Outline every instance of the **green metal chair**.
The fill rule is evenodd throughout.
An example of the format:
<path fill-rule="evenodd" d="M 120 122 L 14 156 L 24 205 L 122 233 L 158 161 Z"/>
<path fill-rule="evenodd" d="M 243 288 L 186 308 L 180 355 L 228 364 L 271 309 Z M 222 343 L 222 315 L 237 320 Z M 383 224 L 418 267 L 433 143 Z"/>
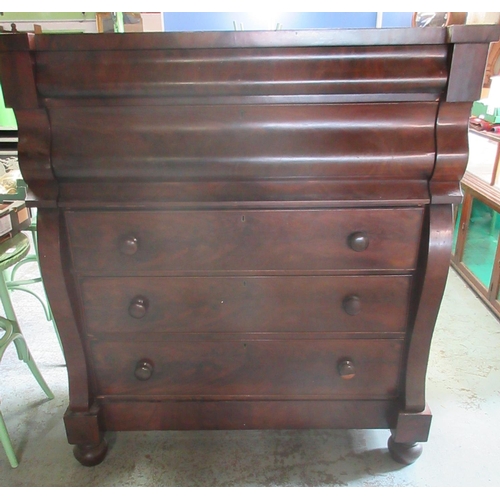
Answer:
<path fill-rule="evenodd" d="M 37 222 L 36 213 L 34 213 L 29 227 L 25 231 L 30 233 L 33 241 L 33 253 L 29 253 L 22 259 L 9 269 L 5 271 L 4 276 L 5 282 L 8 290 L 12 291 L 22 291 L 30 294 L 36 298 L 40 303 L 44 311 L 47 320 L 52 322 L 60 347 L 63 349 L 56 323 L 54 319 L 50 305 L 44 289 L 41 274 L 35 278 L 25 279 L 16 279 L 16 273 L 23 265 L 34 262 L 39 268 L 38 241 L 37 240 Z M 29 285 L 37 284 L 42 282 L 42 290 L 43 298 L 37 293 L 29 288 Z"/>
<path fill-rule="evenodd" d="M 20 233 L 0 244 L 0 296 L 6 317 L 0 317 L 0 329 L 5 332 L 0 338 L 0 362 L 7 347 L 12 343 L 15 345 L 19 359 L 25 362 L 31 371 L 38 383 L 49 399 L 53 399 L 54 395 L 46 383 L 30 353 L 29 349 L 23 336 L 10 298 L 10 293 L 6 284 L 4 275 L 5 271 L 18 263 L 28 255 L 30 248 L 30 242 L 26 235 Z M 0 441 L 4 448 L 11 466 L 14 468 L 18 466 L 18 462 L 3 418 L 0 411 Z"/>
<path fill-rule="evenodd" d="M 39 261 L 37 234 L 37 214 L 36 209 L 31 208 L 31 224 L 24 232 L 31 234 L 33 244 L 32 247 L 32 252 L 14 266 L 5 275 L 7 287 L 10 291 L 14 291 L 18 290 L 26 292 L 37 298 L 43 308 L 47 320 L 52 322 L 61 350 L 63 350 L 62 345 L 56 323 L 52 314 L 49 302 L 46 295 L 40 271 L 38 277 L 27 280 L 20 280 L 16 279 L 16 272 L 24 265 L 28 263 L 35 262 L 40 270 Z M 16 188 L 15 192 L 0 195 L 0 201 L 7 202 L 17 200 L 26 200 L 28 195 L 28 186 L 22 178 L 16 178 Z M 42 290 L 41 295 L 30 289 L 28 286 L 42 282 Z M 11 161 L 10 168 L 18 161 Z M 12 158 L 9 160 L 16 160 Z"/>

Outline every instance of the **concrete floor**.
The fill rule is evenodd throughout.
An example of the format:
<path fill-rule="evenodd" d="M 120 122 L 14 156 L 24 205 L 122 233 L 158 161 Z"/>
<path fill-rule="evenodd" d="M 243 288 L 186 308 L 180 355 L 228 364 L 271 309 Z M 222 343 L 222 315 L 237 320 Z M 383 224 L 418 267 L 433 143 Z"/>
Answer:
<path fill-rule="evenodd" d="M 396 464 L 388 455 L 386 444 L 389 432 L 385 430 L 361 430 L 158 432 L 107 433 L 110 447 L 106 460 L 95 468 L 84 468 L 73 458 L 71 446 L 67 444 L 62 418 L 67 405 L 67 378 L 62 355 L 50 323 L 46 322 L 36 300 L 21 292 L 14 293 L 14 304 L 33 355 L 56 397 L 48 402 L 26 367 L 17 358 L 13 347 L 7 351 L 0 366 L 2 410 L 21 465 L 16 469 L 11 469 L 0 447 L 0 486 L 354 486 L 377 487 L 428 486 L 500 486 L 500 324 L 457 275 L 451 270 L 434 338 L 428 373 L 428 402 L 433 414 L 430 439 L 418 461 L 406 467 Z"/>

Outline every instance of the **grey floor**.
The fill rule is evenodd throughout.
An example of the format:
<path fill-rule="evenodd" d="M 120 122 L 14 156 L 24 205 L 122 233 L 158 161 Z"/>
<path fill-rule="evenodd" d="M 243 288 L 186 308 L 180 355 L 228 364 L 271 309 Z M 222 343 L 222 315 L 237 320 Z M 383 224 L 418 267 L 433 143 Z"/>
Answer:
<path fill-rule="evenodd" d="M 26 367 L 18 360 L 13 346 L 7 351 L 0 366 L 0 386 L 1 408 L 20 462 L 18 469 L 11 469 L 0 447 L 0 486 L 356 486 L 379 487 L 426 486 L 500 486 L 500 324 L 456 274 L 451 270 L 434 338 L 428 373 L 428 402 L 434 415 L 430 438 L 419 461 L 407 467 L 400 466 L 391 460 L 386 449 L 388 430 L 338 430 L 281 431 L 140 432 L 108 434 L 110 448 L 106 460 L 95 468 L 85 468 L 74 460 L 71 447 L 67 444 L 62 418 L 67 405 L 67 378 L 63 359 L 54 333 L 35 299 L 21 292 L 14 293 L 14 304 L 33 355 L 56 397 L 48 401 Z"/>

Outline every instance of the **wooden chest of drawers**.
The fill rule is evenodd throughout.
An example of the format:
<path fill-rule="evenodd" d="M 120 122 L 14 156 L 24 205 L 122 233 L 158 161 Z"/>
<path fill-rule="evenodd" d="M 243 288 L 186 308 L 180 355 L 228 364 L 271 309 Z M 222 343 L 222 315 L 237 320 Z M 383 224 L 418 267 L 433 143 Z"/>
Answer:
<path fill-rule="evenodd" d="M 458 26 L 445 29 L 430 29 L 97 35 L 12 35 L 0 37 L 0 71 L 7 104 L 14 108 L 19 126 L 19 155 L 21 170 L 36 199 L 43 276 L 65 350 L 69 377 L 70 404 L 64 418 L 69 442 L 75 445 L 75 457 L 84 465 L 97 465 L 107 453 L 104 431 L 189 429 L 390 428 L 389 448 L 394 459 L 408 464 L 418 457 L 429 432 L 431 417 L 425 401 L 425 377 L 430 343 L 448 271 L 452 233 L 452 204 L 461 201 L 459 182 L 467 162 L 467 126 L 471 103 L 479 94 L 489 43 L 500 35 L 499 27 Z"/>

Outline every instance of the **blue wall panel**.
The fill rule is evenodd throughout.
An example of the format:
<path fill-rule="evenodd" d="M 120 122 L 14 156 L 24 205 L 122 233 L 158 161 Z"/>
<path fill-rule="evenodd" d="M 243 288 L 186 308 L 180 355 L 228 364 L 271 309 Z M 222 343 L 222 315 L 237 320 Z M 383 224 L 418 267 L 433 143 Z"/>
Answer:
<path fill-rule="evenodd" d="M 384 12 L 382 20 L 382 27 L 386 28 L 407 27 L 411 27 L 411 24 L 413 12 Z"/>
<path fill-rule="evenodd" d="M 256 30 L 275 29 L 279 22 L 282 30 L 293 29 L 351 28 L 374 28 L 376 24 L 377 12 L 289 12 L 267 13 L 265 11 L 261 13 L 255 12 L 246 13 L 242 12 L 164 12 L 164 31 L 201 31 L 234 30 L 234 22 L 239 30 L 241 25 L 246 30 Z M 384 19 L 387 18 L 388 27 L 411 25 L 411 13 L 384 13 Z"/>

